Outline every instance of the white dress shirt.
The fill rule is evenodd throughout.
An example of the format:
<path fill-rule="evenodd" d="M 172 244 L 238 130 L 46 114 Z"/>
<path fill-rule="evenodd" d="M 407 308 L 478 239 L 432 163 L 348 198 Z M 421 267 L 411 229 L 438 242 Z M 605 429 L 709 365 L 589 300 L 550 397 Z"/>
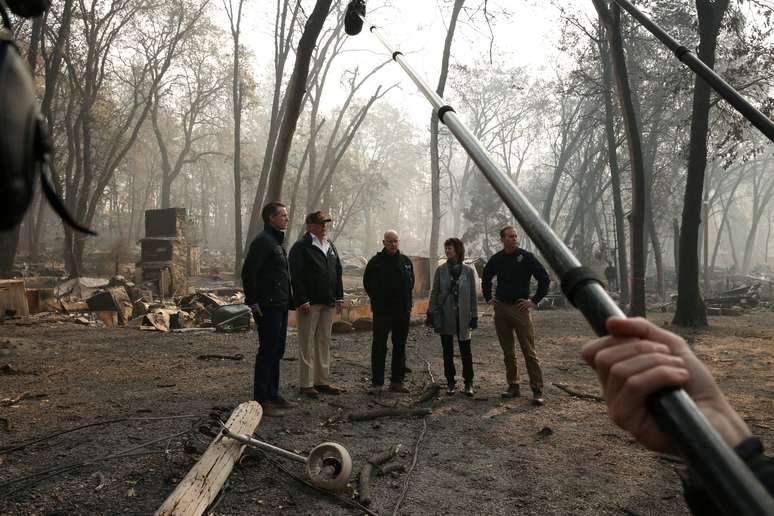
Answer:
<path fill-rule="evenodd" d="M 319 239 L 318 237 L 312 234 L 311 234 L 313 245 L 320 249 L 326 257 L 330 248 L 330 245 L 326 238 Z"/>

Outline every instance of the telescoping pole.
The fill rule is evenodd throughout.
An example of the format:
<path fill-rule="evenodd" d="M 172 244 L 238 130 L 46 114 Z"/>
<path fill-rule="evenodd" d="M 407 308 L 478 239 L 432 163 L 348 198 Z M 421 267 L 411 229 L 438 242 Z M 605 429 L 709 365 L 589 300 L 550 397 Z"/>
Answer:
<path fill-rule="evenodd" d="M 627 0 L 612 0 L 618 5 L 625 10 L 652 34 L 673 52 L 677 58 L 685 64 L 705 81 L 735 109 L 754 125 L 774 143 L 774 122 L 757 109 L 719 75 L 702 61 L 686 47 L 675 40 L 657 24 Z"/>
<path fill-rule="evenodd" d="M 572 304 L 581 311 L 598 336 L 606 334 L 605 321 L 612 316 L 625 316 L 607 293 L 591 270 L 583 266 L 550 227 L 511 180 L 498 166 L 480 142 L 459 118 L 452 107 L 431 89 L 407 62 L 403 54 L 392 47 L 377 27 L 371 25 L 370 30 L 408 75 L 431 104 L 436 115 L 450 130 L 476 164 L 560 278 L 563 291 Z M 664 431 L 670 434 L 677 449 L 718 505 L 727 515 L 774 515 L 774 501 L 746 465 L 722 439 L 683 389 L 669 389 L 658 393 L 649 400 L 649 407 Z M 360 16 L 363 22 L 367 23 L 365 17 Z"/>

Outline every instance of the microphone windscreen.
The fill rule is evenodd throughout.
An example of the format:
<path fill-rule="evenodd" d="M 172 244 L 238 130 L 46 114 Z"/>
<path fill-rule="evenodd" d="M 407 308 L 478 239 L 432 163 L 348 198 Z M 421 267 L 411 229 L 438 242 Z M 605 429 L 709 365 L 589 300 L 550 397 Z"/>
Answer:
<path fill-rule="evenodd" d="M 345 31 L 348 35 L 353 36 L 358 34 L 361 32 L 363 25 L 363 20 L 360 16 L 365 17 L 366 7 L 365 0 L 351 0 L 347 7 L 344 23 L 345 23 Z"/>
<path fill-rule="evenodd" d="M 25 18 L 31 18 L 40 16 L 50 7 L 50 0 L 5 0 L 10 10 L 16 15 Z"/>

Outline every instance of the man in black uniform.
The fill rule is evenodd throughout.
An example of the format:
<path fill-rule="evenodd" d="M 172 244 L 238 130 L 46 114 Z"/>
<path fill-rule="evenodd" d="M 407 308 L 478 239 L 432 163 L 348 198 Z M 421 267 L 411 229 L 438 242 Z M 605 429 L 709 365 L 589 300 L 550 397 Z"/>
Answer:
<path fill-rule="evenodd" d="M 283 246 L 285 232 L 288 222 L 288 214 L 286 206 L 278 202 L 270 202 L 262 209 L 262 217 L 265 225 L 264 230 L 252 242 L 242 267 L 242 281 L 245 293 L 245 302 L 251 309 L 257 325 L 259 340 L 259 348 L 256 355 L 254 379 L 254 399 L 262 405 L 264 416 L 282 416 L 281 409 L 291 406 L 279 393 L 280 361 L 284 354 L 287 330 L 288 312 L 291 302 L 290 276 L 286 252 Z"/>
<path fill-rule="evenodd" d="M 547 293 L 549 285 L 549 277 L 545 269 L 533 254 L 518 247 L 518 236 L 513 226 L 506 226 L 500 232 L 503 249 L 494 255 L 488 262 L 483 271 L 482 286 L 483 296 L 489 304 L 494 306 L 494 319 L 496 331 L 504 354 L 508 390 L 501 396 L 511 398 L 520 396 L 514 337 L 514 330 L 524 357 L 533 395 L 533 405 L 543 405 L 543 380 L 539 359 L 536 353 L 533 325 L 530 312 Z M 533 276 L 538 283 L 537 292 L 530 298 L 530 281 Z M 492 297 L 492 279 L 497 276 L 496 296 Z"/>
<path fill-rule="evenodd" d="M 388 333 L 392 332 L 391 391 L 403 393 L 409 392 L 403 384 L 406 369 L 405 365 L 406 357 L 405 347 L 408 335 L 415 277 L 411 260 L 399 252 L 399 236 L 395 230 L 389 230 L 384 235 L 383 250 L 370 259 L 366 267 L 363 280 L 364 287 L 370 299 L 373 316 L 373 332 L 371 358 L 372 366 L 372 385 L 374 392 L 381 390 L 384 383 L 385 365 Z"/>

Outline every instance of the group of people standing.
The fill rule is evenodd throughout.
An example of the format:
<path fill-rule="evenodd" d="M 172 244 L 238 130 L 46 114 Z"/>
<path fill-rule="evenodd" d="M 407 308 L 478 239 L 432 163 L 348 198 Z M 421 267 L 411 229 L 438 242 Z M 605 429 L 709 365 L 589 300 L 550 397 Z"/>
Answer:
<path fill-rule="evenodd" d="M 299 390 L 302 395 L 316 399 L 321 393 L 339 395 L 343 390 L 330 381 L 330 345 L 334 311 L 340 313 L 344 307 L 341 260 L 334 244 L 326 238 L 326 224 L 332 220 L 320 210 L 306 216 L 306 231 L 286 254 L 284 241 L 288 220 L 287 206 L 273 201 L 262 209 L 264 229 L 251 243 L 242 269 L 245 303 L 250 307 L 258 329 L 259 345 L 255 363 L 254 398 L 261 403 L 265 416 L 279 415 L 293 404 L 279 394 L 280 361 L 284 355 L 289 311 L 295 309 L 299 344 Z M 485 266 L 481 285 L 485 301 L 493 306 L 495 327 L 503 353 L 508 387 L 502 396 L 509 399 L 520 396 L 515 341 L 519 342 L 525 361 L 534 404 L 543 405 L 543 381 L 530 312 L 548 292 L 549 280 L 546 270 L 532 253 L 518 247 L 518 237 L 514 228 L 508 225 L 499 232 L 504 249 L 494 255 Z M 389 390 L 408 394 L 403 380 L 410 370 L 406 365 L 406 347 L 413 304 L 415 278 L 412 261 L 400 251 L 400 238 L 395 230 L 384 233 L 382 250 L 368 261 L 362 282 L 370 300 L 373 317 L 371 360 L 373 394 L 384 389 L 387 342 L 391 335 L 392 353 Z M 435 269 L 425 322 L 440 335 L 448 394 L 453 395 L 457 388 L 457 373 L 454 362 L 454 337 L 458 342 L 462 364 L 463 392 L 470 397 L 474 394 L 474 373 L 471 346 L 472 331 L 478 328 L 477 276 L 473 268 L 465 263 L 465 246 L 460 238 L 450 238 L 444 242 L 446 262 Z M 539 283 L 535 294 L 530 296 L 530 282 L 533 277 Z M 497 285 L 493 296 L 492 284 L 495 277 Z"/>
<path fill-rule="evenodd" d="M 330 347 L 333 312 L 343 309 L 342 267 L 336 248 L 326 237 L 327 214 L 317 211 L 306 216 L 307 230 L 286 255 L 284 240 L 289 218 L 286 206 L 274 201 L 262 209 L 265 228 L 251 243 L 242 271 L 246 304 L 251 308 L 259 333 L 259 346 L 255 361 L 254 396 L 267 416 L 282 415 L 282 409 L 293 405 L 279 394 L 280 362 L 284 354 L 289 310 L 296 310 L 299 341 L 299 386 L 301 394 L 310 397 L 343 392 L 330 382 Z M 718 431 L 720 436 L 741 457 L 770 493 L 774 493 L 774 460 L 764 456 L 762 444 L 728 403 L 706 367 L 701 363 L 683 339 L 643 319 L 611 319 L 606 322 L 609 335 L 586 343 L 581 354 L 598 374 L 611 418 L 646 447 L 659 452 L 673 451 L 666 434 L 654 422 L 645 403 L 651 394 L 669 387 L 683 387 Z M 533 254 L 518 247 L 518 235 L 513 227 L 508 226 L 499 231 L 503 248 L 484 267 L 482 281 L 483 298 L 493 307 L 496 332 L 503 352 L 508 387 L 502 397 L 511 398 L 520 395 L 514 340 L 518 340 L 526 363 L 534 404 L 543 405 L 543 378 L 536 350 L 530 311 L 545 297 L 549 283 L 548 273 Z M 407 393 L 403 380 L 407 371 L 405 349 L 409 326 L 415 277 L 411 260 L 399 251 L 399 235 L 393 229 L 384 233 L 383 250 L 369 260 L 363 281 L 373 311 L 372 386 L 377 392 L 384 386 L 387 337 L 392 335 L 391 391 Z M 475 270 L 464 263 L 464 243 L 456 237 L 445 241 L 446 262 L 435 270 L 429 302 L 427 323 L 440 333 L 448 395 L 456 391 L 453 339 L 456 335 L 462 361 L 465 394 L 473 395 L 473 365 L 470 334 L 478 325 Z M 686 499 L 693 514 L 715 514 L 718 510 L 705 487 L 691 477 L 684 481 Z M 537 279 L 537 291 L 530 296 L 530 279 Z M 497 285 L 493 296 L 492 283 L 496 277 Z"/>

